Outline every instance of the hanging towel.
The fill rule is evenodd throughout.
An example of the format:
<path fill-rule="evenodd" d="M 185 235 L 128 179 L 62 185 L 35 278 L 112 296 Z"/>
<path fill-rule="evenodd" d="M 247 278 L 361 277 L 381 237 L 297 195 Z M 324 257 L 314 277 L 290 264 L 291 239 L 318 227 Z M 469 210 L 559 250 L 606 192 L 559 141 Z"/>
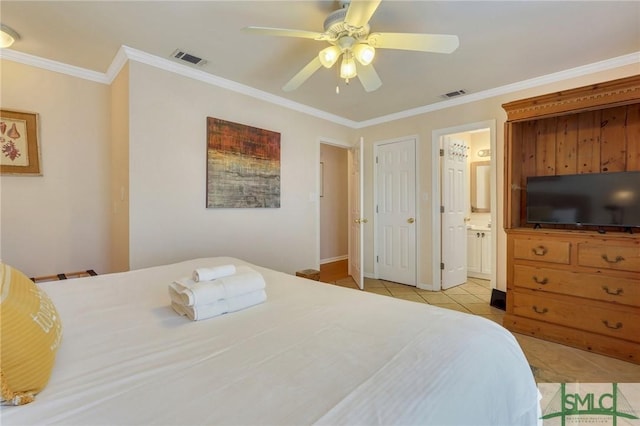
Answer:
<path fill-rule="evenodd" d="M 207 281 L 232 275 L 236 273 L 236 267 L 232 264 L 225 265 L 207 268 L 199 268 L 194 270 L 192 276 L 193 281 L 198 282 L 203 281 Z"/>
<path fill-rule="evenodd" d="M 227 299 L 222 299 L 210 304 L 191 306 L 186 306 L 172 301 L 171 307 L 179 314 L 183 316 L 187 316 L 190 320 L 195 321 L 207 319 L 222 315 L 228 313 L 234 312 L 259 304 L 265 301 L 267 296 L 265 290 L 260 290 Z"/>
<path fill-rule="evenodd" d="M 169 285 L 169 293 L 172 301 L 188 306 L 207 304 L 217 301 L 217 300 L 230 298 L 260 290 L 265 289 L 265 281 L 261 274 L 254 270 L 248 267 L 239 267 L 236 274 L 211 281 L 199 282 L 187 278 L 181 280 L 175 281 Z"/>

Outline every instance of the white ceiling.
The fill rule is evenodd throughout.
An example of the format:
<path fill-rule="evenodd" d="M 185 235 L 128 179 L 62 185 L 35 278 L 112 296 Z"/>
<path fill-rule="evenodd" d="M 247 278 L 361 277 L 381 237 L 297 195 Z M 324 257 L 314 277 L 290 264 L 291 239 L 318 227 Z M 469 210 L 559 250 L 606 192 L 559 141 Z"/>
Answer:
<path fill-rule="evenodd" d="M 324 18 L 339 6 L 337 1 L 13 1 L 1 0 L 0 20 L 20 33 L 21 39 L 10 49 L 99 72 L 106 72 L 121 44 L 166 59 L 176 49 L 182 49 L 209 60 L 200 70 L 354 121 L 359 122 L 444 101 L 441 94 L 461 89 L 472 94 L 570 69 L 640 52 L 640 2 L 604 1 L 510 1 L 506 2 L 464 1 L 407 1 L 383 0 L 370 22 L 372 31 L 454 34 L 459 36 L 460 46 L 452 55 L 378 49 L 374 64 L 383 84 L 376 92 L 366 93 L 356 78 L 348 87 L 341 82 L 340 95 L 336 94 L 337 70 L 322 68 L 297 90 L 287 93 L 280 88 L 328 43 L 313 40 L 252 35 L 240 31 L 245 26 L 280 27 L 322 32 Z"/>

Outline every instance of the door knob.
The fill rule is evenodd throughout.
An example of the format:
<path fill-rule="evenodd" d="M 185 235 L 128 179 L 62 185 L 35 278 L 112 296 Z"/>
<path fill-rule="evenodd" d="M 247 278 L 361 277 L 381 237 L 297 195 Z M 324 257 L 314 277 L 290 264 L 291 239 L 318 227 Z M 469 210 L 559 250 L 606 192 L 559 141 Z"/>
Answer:
<path fill-rule="evenodd" d="M 366 223 L 369 221 L 365 218 L 361 218 L 363 219 L 354 219 L 354 223 Z"/>
<path fill-rule="evenodd" d="M 407 219 L 407 221 L 410 225 L 411 224 L 415 222 L 415 219 L 414 218 L 411 218 Z"/>
<path fill-rule="evenodd" d="M 361 223 L 361 220 L 359 219 L 354 219 L 354 223 Z"/>

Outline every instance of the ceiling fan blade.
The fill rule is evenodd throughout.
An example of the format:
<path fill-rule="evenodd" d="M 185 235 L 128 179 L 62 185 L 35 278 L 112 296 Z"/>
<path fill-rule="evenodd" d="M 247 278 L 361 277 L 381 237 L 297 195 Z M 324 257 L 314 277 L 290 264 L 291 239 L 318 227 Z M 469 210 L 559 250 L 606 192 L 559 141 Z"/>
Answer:
<path fill-rule="evenodd" d="M 317 40 L 321 40 L 323 35 L 322 33 L 315 32 L 302 30 L 288 29 L 250 26 L 242 29 L 246 32 L 262 35 L 278 36 L 291 37 L 312 39 Z"/>
<path fill-rule="evenodd" d="M 303 68 L 288 82 L 284 85 L 282 89 L 287 92 L 292 91 L 296 89 L 302 84 L 315 72 L 322 67 L 322 65 L 318 56 L 315 56 L 313 60 L 310 62 Z"/>
<path fill-rule="evenodd" d="M 353 27 L 359 28 L 365 26 L 371 18 L 380 4 L 381 0 L 352 0 L 349 4 L 345 18 L 345 23 Z"/>
<path fill-rule="evenodd" d="M 374 33 L 369 35 L 367 42 L 371 45 L 376 48 L 398 49 L 440 53 L 451 53 L 457 49 L 459 45 L 459 40 L 457 36 L 453 35 L 425 34 L 399 33 Z"/>
<path fill-rule="evenodd" d="M 367 66 L 362 65 L 357 61 L 355 61 L 357 71 L 357 75 L 364 88 L 366 92 L 371 92 L 376 90 L 383 84 L 379 77 L 372 64 L 366 65 Z"/>

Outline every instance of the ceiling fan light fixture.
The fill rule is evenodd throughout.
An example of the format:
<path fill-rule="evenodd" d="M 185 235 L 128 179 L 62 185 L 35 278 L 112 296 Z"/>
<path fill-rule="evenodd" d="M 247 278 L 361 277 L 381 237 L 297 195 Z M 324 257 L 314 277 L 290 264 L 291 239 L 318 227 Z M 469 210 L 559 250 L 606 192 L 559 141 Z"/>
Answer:
<path fill-rule="evenodd" d="M 0 48 L 6 48 L 11 46 L 15 41 L 20 39 L 19 35 L 16 31 L 9 27 L 3 24 L 0 24 Z"/>
<path fill-rule="evenodd" d="M 326 68 L 330 68 L 336 63 L 339 58 L 341 51 L 339 47 L 335 46 L 331 46 L 324 49 L 319 52 L 319 59 L 322 65 Z"/>
<path fill-rule="evenodd" d="M 355 62 L 349 52 L 345 52 L 341 65 L 340 70 L 340 77 L 347 80 L 353 78 L 357 75 Z"/>
<path fill-rule="evenodd" d="M 360 43 L 353 47 L 353 52 L 356 58 L 361 64 L 365 66 L 371 64 L 375 56 L 375 51 L 374 47 L 364 43 Z"/>
<path fill-rule="evenodd" d="M 459 47 L 459 39 L 456 35 L 413 33 L 371 33 L 370 21 L 382 0 L 341 0 L 341 9 L 331 12 L 324 22 L 324 33 L 310 31 L 280 28 L 256 27 L 245 27 L 247 31 L 264 35 L 301 38 L 327 42 L 331 45 L 317 52 L 310 62 L 301 69 L 283 86 L 283 90 L 288 92 L 296 89 L 321 68 L 332 68 L 342 56 L 340 68 L 335 67 L 339 75 L 348 85 L 350 79 L 357 77 L 367 93 L 381 88 L 382 82 L 373 64 L 377 49 L 392 49 L 438 53 L 451 53 Z M 340 92 L 338 86 L 336 93 Z"/>

